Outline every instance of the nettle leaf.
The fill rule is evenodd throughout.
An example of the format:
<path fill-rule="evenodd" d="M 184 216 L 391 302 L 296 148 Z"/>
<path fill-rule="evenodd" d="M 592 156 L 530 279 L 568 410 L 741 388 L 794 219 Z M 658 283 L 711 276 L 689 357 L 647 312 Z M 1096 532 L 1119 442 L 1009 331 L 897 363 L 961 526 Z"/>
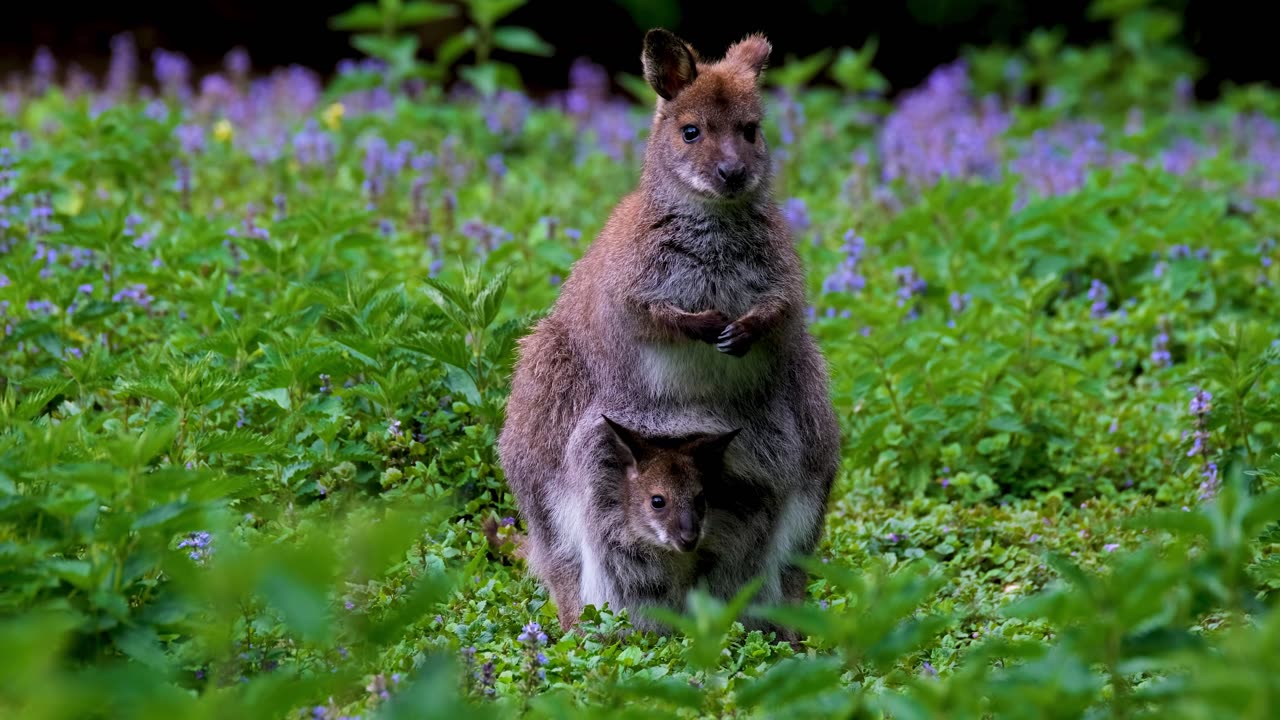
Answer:
<path fill-rule="evenodd" d="M 292 402 L 290 397 L 288 388 L 281 387 L 252 391 L 251 396 L 274 403 L 284 410 L 288 411 L 292 409 Z"/>
<path fill-rule="evenodd" d="M 554 48 L 535 32 L 527 28 L 507 26 L 495 29 L 492 40 L 496 47 L 513 52 L 544 57 L 551 57 L 554 53 Z"/>
<path fill-rule="evenodd" d="M 844 669 L 838 658 L 828 657 L 814 660 L 794 658 L 777 663 L 763 675 L 740 686 L 733 694 L 739 707 L 753 709 L 766 704 L 775 710 L 795 701 L 802 700 L 826 690 L 840 687 L 840 677 Z"/>
<path fill-rule="evenodd" d="M 398 24 L 405 26 L 419 25 L 453 17 L 457 15 L 457 10 L 455 6 L 442 3 L 428 2 L 421 0 L 415 0 L 403 4 L 397 16 Z"/>
<path fill-rule="evenodd" d="M 256 455 L 278 450 L 280 446 L 272 437 L 248 430 L 233 430 L 229 431 L 220 431 L 206 435 L 198 441 L 197 447 L 201 453 L 209 454 L 218 453 L 232 455 Z"/>

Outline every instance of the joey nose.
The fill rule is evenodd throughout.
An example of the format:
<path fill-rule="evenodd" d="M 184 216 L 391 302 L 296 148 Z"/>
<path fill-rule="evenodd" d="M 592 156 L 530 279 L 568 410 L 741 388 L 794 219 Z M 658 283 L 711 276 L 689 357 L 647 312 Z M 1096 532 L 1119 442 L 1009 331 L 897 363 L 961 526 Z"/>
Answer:
<path fill-rule="evenodd" d="M 696 548 L 700 537 L 700 523 L 695 515 L 691 513 L 679 519 L 676 530 L 676 544 L 682 552 L 689 552 Z"/>
<path fill-rule="evenodd" d="M 745 179 L 746 171 L 745 165 L 737 160 L 730 162 L 722 162 L 717 165 L 717 174 L 727 187 L 733 188 L 740 187 L 743 183 Z"/>

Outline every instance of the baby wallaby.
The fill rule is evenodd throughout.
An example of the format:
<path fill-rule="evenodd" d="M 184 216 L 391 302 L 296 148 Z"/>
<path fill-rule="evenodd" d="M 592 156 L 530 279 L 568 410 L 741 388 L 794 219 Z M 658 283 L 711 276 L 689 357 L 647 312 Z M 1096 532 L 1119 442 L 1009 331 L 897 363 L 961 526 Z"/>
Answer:
<path fill-rule="evenodd" d="M 725 450 L 738 431 L 722 433 L 698 433 L 681 436 L 643 435 L 602 415 L 603 420 L 609 429 L 614 457 L 623 468 L 621 480 L 621 526 L 605 531 L 621 540 L 648 544 L 656 548 L 684 553 L 694 552 L 700 541 L 707 510 L 705 483 L 718 480 Z M 613 515 L 607 488 L 600 499 L 604 516 Z"/>
<path fill-rule="evenodd" d="M 636 189 L 619 202 L 596 239 L 567 276 L 553 310 L 521 341 L 499 446 L 500 461 L 530 533 L 531 553 L 541 547 L 559 605 L 576 585 L 581 599 L 594 595 L 603 567 L 595 547 L 580 530 L 579 504 L 597 483 L 598 468 L 580 458 L 572 437 L 604 413 L 627 407 L 647 427 L 668 427 L 673 412 L 691 418 L 687 427 L 740 428 L 740 434 L 722 460 L 737 516 L 767 526 L 763 541 L 751 547 L 720 541 L 708 578 L 767 577 L 760 601 L 803 598 L 806 579 L 788 562 L 793 554 L 811 552 L 820 536 L 827 499 L 838 466 L 839 430 L 830 398 L 826 365 L 806 325 L 804 272 L 790 233 L 771 195 L 771 163 L 762 127 L 766 120 L 758 81 L 772 48 L 761 34 L 734 43 L 720 60 L 704 60 L 690 45 L 666 30 L 647 32 L 641 57 L 645 78 L 658 94 L 641 175 Z M 614 529 L 634 533 L 636 519 L 667 544 L 680 540 L 681 529 L 617 508 Z M 727 580 L 711 589 L 725 598 L 735 593 L 739 580 Z M 631 498 L 643 506 L 647 489 Z"/>
<path fill-rule="evenodd" d="M 615 502 L 620 501 L 623 524 L 610 532 L 629 542 L 684 553 L 692 552 L 698 547 L 707 510 L 704 480 L 716 480 L 722 467 L 724 450 L 737 434 L 737 430 L 724 433 L 695 433 L 681 436 L 645 435 L 602 415 L 612 463 L 622 468 L 616 482 L 605 480 L 601 486 L 600 501 L 609 513 Z M 503 538 L 498 521 L 487 517 L 481 525 L 487 541 L 497 551 L 512 543 L 515 558 L 527 558 L 527 536 L 511 530 Z"/>

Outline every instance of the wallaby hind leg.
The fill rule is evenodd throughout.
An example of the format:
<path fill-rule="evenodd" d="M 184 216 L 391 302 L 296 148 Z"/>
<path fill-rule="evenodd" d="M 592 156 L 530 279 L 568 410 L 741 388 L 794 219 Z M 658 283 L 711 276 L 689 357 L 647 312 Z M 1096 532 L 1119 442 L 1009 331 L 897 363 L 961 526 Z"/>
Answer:
<path fill-rule="evenodd" d="M 580 597 L 580 582 L 578 567 L 565 565 L 548 572 L 547 583 L 552 602 L 556 606 L 558 620 L 563 632 L 568 633 L 577 625 L 582 611 L 582 605 Z"/>

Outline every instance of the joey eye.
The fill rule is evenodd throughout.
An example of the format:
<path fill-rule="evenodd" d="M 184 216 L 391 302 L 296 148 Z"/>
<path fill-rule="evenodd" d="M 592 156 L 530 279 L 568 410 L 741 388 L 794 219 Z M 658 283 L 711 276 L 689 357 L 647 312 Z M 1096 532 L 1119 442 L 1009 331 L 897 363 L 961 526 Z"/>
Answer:
<path fill-rule="evenodd" d="M 749 143 L 754 143 L 756 139 L 756 135 L 758 128 L 757 124 L 753 123 L 747 123 L 742 130 L 744 139 Z"/>
<path fill-rule="evenodd" d="M 700 131 L 695 125 L 687 125 L 682 128 L 683 139 L 687 143 L 691 143 L 697 140 L 700 135 Z"/>
<path fill-rule="evenodd" d="M 661 495 L 653 495 L 651 498 L 651 506 L 655 509 L 661 509 L 665 507 L 666 503 L 665 498 Z"/>

